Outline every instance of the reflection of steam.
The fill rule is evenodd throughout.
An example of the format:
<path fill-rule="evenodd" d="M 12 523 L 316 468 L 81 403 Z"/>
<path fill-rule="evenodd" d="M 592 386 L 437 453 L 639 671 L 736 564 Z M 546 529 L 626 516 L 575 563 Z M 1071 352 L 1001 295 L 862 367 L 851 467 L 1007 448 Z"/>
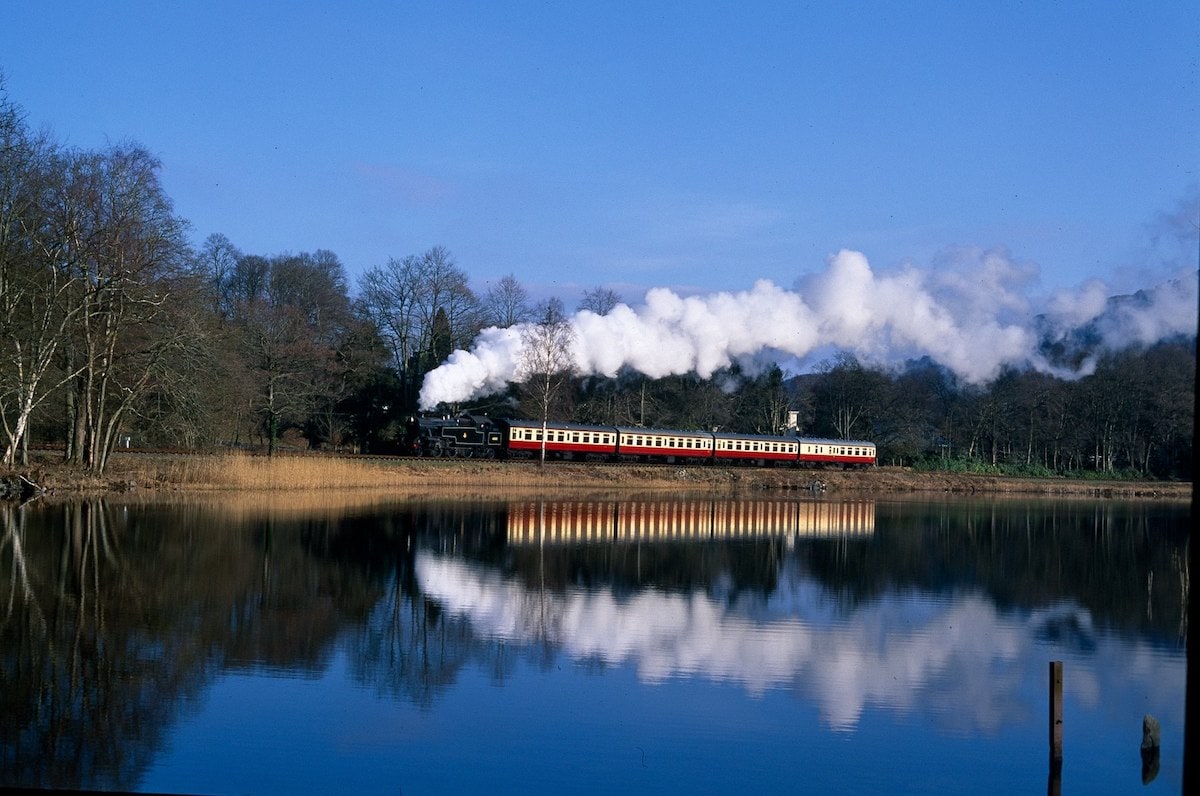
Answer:
<path fill-rule="evenodd" d="M 643 681 L 658 682 L 673 676 L 695 675 L 741 683 L 754 696 L 771 688 L 795 685 L 810 693 L 826 722 L 835 729 L 854 729 L 864 709 L 872 704 L 908 713 L 923 690 L 944 720 L 968 723 L 970 729 L 995 730 L 1006 721 L 1028 717 L 1033 709 L 1020 700 L 1022 680 L 1032 665 L 1048 658 L 1036 648 L 1057 628 L 1091 629 L 1086 613 L 1065 606 L 1026 617 L 1001 616 L 986 598 L 970 595 L 934 605 L 910 595 L 879 601 L 856 609 L 850 617 L 832 621 L 828 599 L 811 579 L 786 577 L 766 607 L 740 608 L 698 593 L 678 594 L 646 589 L 624 600 L 602 592 L 534 592 L 514 580 L 451 558 L 420 552 L 415 559 L 416 575 L 422 591 L 449 612 L 468 618 L 481 634 L 510 641 L 556 645 L 573 659 L 635 665 Z M 1068 687 L 1083 702 L 1095 705 L 1100 691 L 1095 674 L 1074 669 Z M 1182 684 L 1184 675 L 1164 678 L 1161 669 L 1134 673 L 1159 683 Z"/>
<path fill-rule="evenodd" d="M 832 346 L 853 353 L 868 363 L 891 365 L 927 355 L 971 383 L 993 379 L 1004 365 L 1028 365 L 1048 371 L 1056 370 L 1037 351 L 1043 339 L 1059 340 L 1073 328 L 1091 324 L 1098 332 L 1102 349 L 1149 343 L 1177 334 L 1193 334 L 1196 329 L 1197 277 L 1195 270 L 1138 294 L 1139 300 L 1108 309 L 1108 289 L 1094 281 L 1076 293 L 1055 295 L 1035 326 L 1038 309 L 1026 294 L 1037 273 L 1000 252 L 957 252 L 933 269 L 905 268 L 889 274 L 875 272 L 861 253 L 843 251 L 832 257 L 826 270 L 803 281 L 794 292 L 760 280 L 750 291 L 684 298 L 662 287 L 649 291 L 641 307 L 619 305 L 604 317 L 583 310 L 570 319 L 575 330 L 573 358 L 578 373 L 614 376 L 625 367 L 653 377 L 694 372 L 705 378 L 736 361 L 752 373 L 768 362 L 800 361 Z M 522 327 L 484 329 L 469 351 L 457 351 L 427 376 L 420 393 L 422 409 L 500 390 L 516 378 L 522 350 Z"/>

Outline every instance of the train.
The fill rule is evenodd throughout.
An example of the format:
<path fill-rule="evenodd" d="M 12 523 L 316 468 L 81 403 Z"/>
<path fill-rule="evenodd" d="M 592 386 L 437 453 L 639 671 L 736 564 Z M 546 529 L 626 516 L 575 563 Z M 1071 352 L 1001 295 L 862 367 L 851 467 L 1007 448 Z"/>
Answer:
<path fill-rule="evenodd" d="M 877 464 L 876 444 L 863 440 L 839 440 L 788 436 L 660 429 L 492 418 L 484 415 L 463 414 L 456 417 L 420 418 L 415 421 L 410 452 L 418 456 L 495 459 L 540 459 L 544 445 L 546 459 L 568 461 L 771 466 L 865 468 Z"/>

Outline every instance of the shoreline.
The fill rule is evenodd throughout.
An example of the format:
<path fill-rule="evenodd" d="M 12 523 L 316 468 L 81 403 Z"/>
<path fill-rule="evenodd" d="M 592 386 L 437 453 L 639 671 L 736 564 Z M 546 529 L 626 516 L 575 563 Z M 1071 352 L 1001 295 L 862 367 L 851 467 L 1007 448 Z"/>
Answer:
<path fill-rule="evenodd" d="M 563 462 L 545 464 L 471 460 L 361 458 L 286 454 L 270 458 L 240 454 L 206 454 L 125 453 L 114 455 L 104 476 L 96 477 L 46 458 L 1 474 L 4 484 L 20 486 L 22 477 L 42 488 L 41 494 L 68 498 L 102 496 L 134 492 L 207 494 L 244 491 L 319 491 L 392 490 L 399 496 L 418 491 L 584 491 L 761 493 L 765 492 L 862 495 L 932 494 L 1106 498 L 1137 500 L 1191 501 L 1193 485 L 1189 482 L 1032 478 L 945 472 L 915 472 L 906 468 L 886 466 L 863 470 L 803 470 L 745 467 L 724 468 L 689 465 L 597 465 Z"/>

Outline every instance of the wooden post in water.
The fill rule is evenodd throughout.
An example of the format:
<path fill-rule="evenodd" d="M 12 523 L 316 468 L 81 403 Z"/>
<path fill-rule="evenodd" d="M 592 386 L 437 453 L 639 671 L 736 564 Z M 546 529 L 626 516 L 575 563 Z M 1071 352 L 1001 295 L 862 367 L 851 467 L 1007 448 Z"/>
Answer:
<path fill-rule="evenodd" d="M 1050 757 L 1052 761 L 1062 761 L 1063 755 L 1063 661 L 1051 661 L 1049 665 L 1049 729 Z"/>
<path fill-rule="evenodd" d="M 1060 794 L 1062 785 L 1062 660 L 1051 660 L 1050 665 L 1050 778 L 1046 791 L 1050 794 Z"/>

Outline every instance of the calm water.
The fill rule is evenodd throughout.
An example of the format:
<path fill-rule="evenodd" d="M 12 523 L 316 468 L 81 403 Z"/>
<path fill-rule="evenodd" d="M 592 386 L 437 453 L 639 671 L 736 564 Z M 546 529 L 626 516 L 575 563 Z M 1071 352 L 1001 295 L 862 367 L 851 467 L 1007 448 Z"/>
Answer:
<path fill-rule="evenodd" d="M 1065 792 L 1179 792 L 1182 783 L 1187 507 L 1109 502 L 631 499 L 371 502 L 305 506 L 300 498 L 241 496 L 171 504 L 115 501 L 0 509 L 0 785 L 177 792 L 739 792 L 747 790 L 869 792 L 1041 792 L 1047 788 L 1047 666 L 1052 659 L 1065 661 Z M 1163 747 L 1157 770 L 1144 772 L 1139 747 L 1144 713 L 1163 723 Z"/>

